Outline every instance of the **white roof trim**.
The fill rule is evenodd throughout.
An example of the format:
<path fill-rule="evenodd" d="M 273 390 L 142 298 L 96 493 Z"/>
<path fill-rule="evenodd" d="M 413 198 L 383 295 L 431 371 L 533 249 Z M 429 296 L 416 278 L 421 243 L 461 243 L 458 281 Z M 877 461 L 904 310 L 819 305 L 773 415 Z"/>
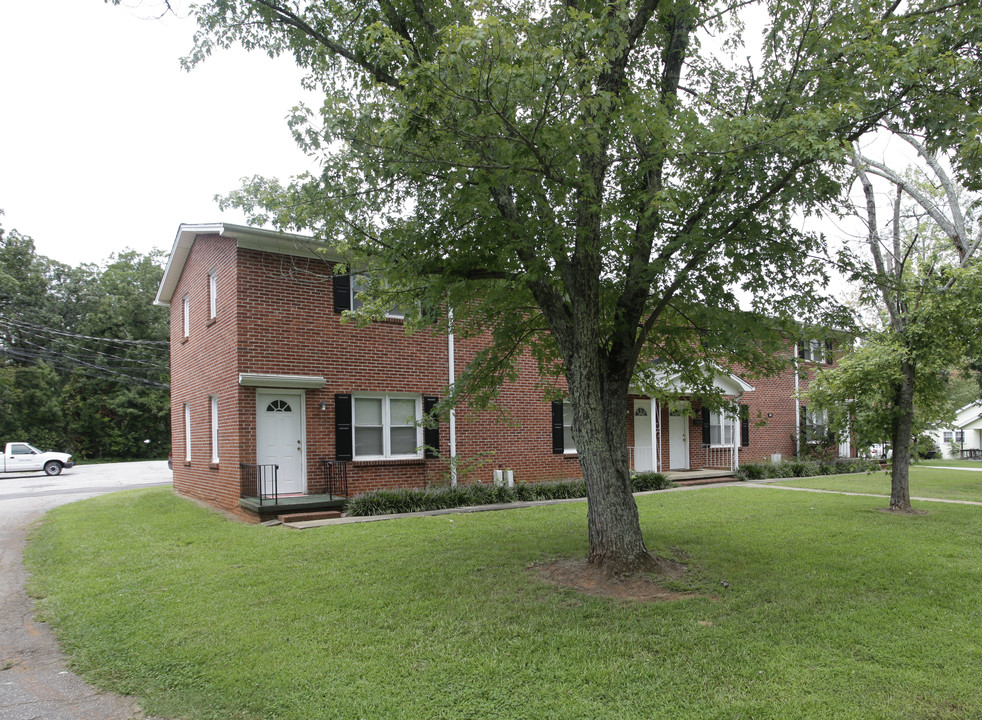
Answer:
<path fill-rule="evenodd" d="M 239 373 L 239 385 L 249 387 L 289 388 L 300 389 L 319 389 L 326 384 L 326 379 L 320 376 L 285 375 L 275 374 L 246 373 Z"/>
<path fill-rule="evenodd" d="M 723 395 L 741 397 L 744 393 L 754 391 L 755 387 L 746 382 L 738 376 L 713 365 L 713 387 L 720 391 Z M 648 376 L 651 380 L 653 385 L 663 390 L 675 392 L 681 395 L 689 395 L 694 394 L 695 390 L 681 380 L 681 372 L 669 372 L 652 368 L 647 371 Z M 633 385 L 631 390 L 637 390 Z"/>
<path fill-rule="evenodd" d="M 311 237 L 264 229 L 226 223 L 212 223 L 210 224 L 180 224 L 174 241 L 154 303 L 159 306 L 169 306 L 175 292 L 189 254 L 196 238 L 200 235 L 217 235 L 236 239 L 237 247 L 273 253 L 338 261 L 342 259 L 339 254 L 333 252 L 323 253 L 316 250 L 317 244 Z"/>

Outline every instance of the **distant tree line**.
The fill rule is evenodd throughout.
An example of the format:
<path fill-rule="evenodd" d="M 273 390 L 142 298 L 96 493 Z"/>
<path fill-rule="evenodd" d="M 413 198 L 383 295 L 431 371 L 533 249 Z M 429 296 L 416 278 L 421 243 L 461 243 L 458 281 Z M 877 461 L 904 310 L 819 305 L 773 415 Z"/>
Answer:
<path fill-rule="evenodd" d="M 152 305 L 163 271 L 164 254 L 157 249 L 145 255 L 129 249 L 112 256 L 104 266 L 85 264 L 72 267 L 37 254 L 30 236 L 0 228 L 0 441 L 26 441 L 41 448 L 73 452 L 77 458 L 163 458 L 169 450 L 169 315 L 166 309 Z"/>

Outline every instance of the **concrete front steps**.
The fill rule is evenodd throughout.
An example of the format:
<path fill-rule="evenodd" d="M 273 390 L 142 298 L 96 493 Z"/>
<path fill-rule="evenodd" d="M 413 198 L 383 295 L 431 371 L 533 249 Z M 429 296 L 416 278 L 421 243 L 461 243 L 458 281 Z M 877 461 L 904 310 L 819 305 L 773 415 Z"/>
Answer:
<path fill-rule="evenodd" d="M 681 486 L 693 486 L 717 484 L 736 481 L 731 470 L 717 469 L 700 469 L 702 470 L 670 471 L 665 473 L 671 480 Z"/>

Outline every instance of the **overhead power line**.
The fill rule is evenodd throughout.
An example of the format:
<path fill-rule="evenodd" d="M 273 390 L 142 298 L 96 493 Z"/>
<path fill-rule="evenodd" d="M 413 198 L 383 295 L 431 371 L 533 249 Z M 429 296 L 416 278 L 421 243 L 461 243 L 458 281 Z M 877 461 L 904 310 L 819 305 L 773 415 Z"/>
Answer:
<path fill-rule="evenodd" d="M 44 333 L 71 338 L 127 345 L 133 345 L 166 348 L 170 345 L 169 341 L 134 340 L 91 336 L 55 330 L 17 320 L 3 319 L 0 322 L 12 326 Z"/>

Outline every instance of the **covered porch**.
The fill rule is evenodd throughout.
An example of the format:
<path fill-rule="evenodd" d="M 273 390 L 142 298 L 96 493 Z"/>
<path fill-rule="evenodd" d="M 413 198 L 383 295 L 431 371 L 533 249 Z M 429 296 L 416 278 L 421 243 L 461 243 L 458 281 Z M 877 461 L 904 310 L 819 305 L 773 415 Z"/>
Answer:
<path fill-rule="evenodd" d="M 746 433 L 745 420 L 739 414 L 713 412 L 704 407 L 692 388 L 686 385 L 679 373 L 649 372 L 644 383 L 647 388 L 656 387 L 667 395 L 674 395 L 678 399 L 665 401 L 647 396 L 643 387 L 631 388 L 636 393 L 629 398 L 628 414 L 632 416 L 628 431 L 629 468 L 635 472 L 655 471 L 659 472 L 688 471 L 701 469 L 731 473 L 739 467 L 741 441 Z M 754 388 L 734 374 L 715 368 L 712 375 L 712 386 L 718 393 L 734 402 Z"/>

